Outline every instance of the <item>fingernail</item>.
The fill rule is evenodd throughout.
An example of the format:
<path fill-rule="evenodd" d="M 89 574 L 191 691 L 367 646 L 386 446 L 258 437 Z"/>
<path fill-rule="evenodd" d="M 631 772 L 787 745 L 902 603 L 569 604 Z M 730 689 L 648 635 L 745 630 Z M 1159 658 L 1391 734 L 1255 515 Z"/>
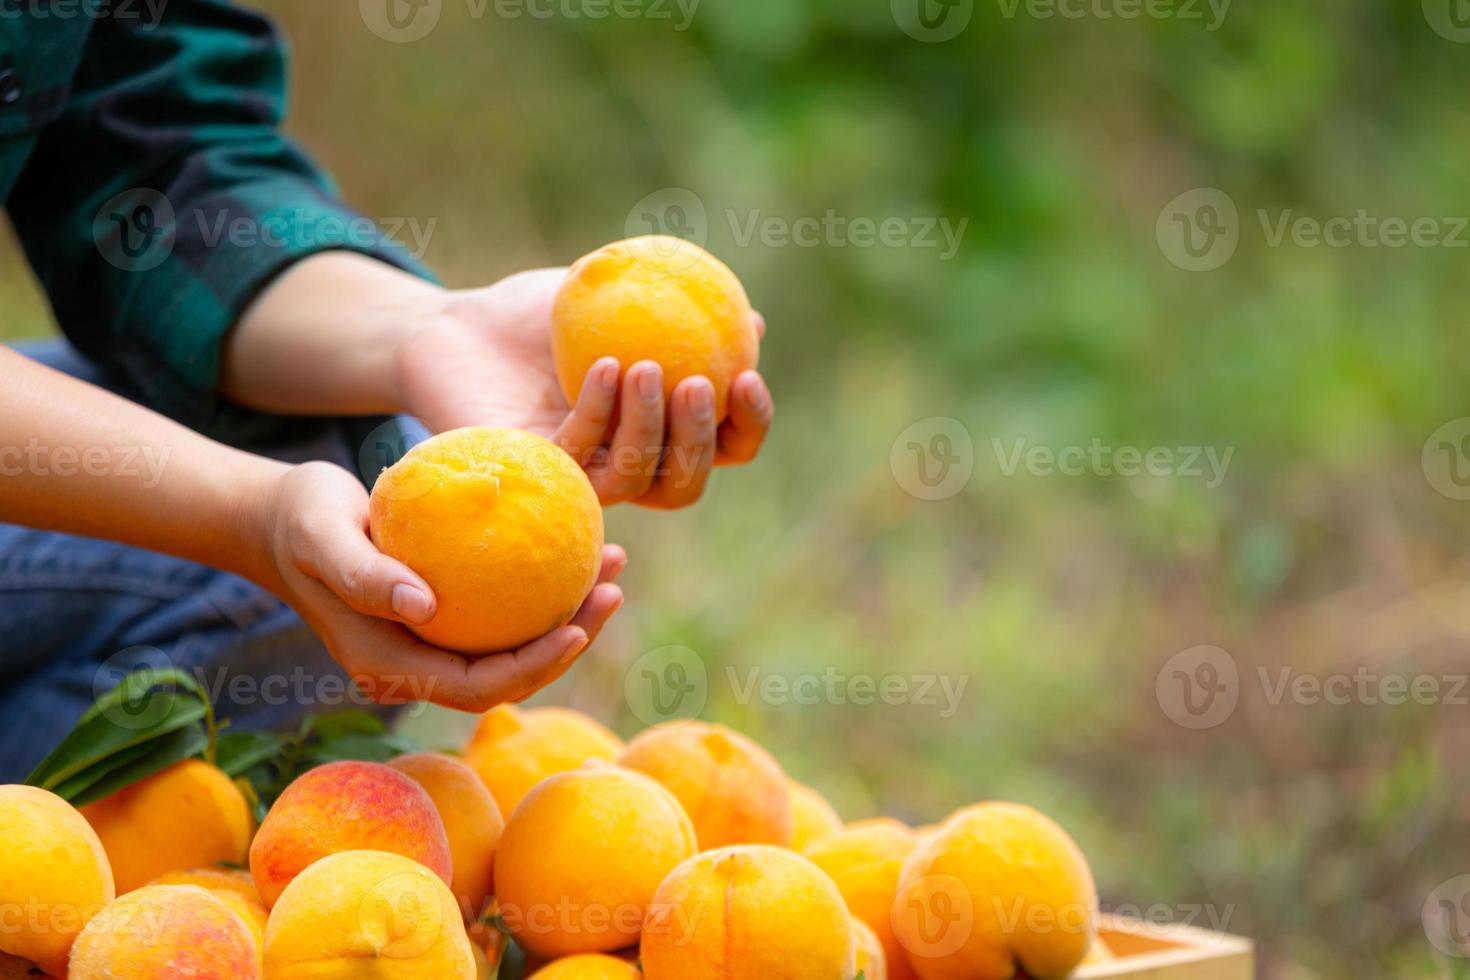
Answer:
<path fill-rule="evenodd" d="M 603 358 L 598 362 L 597 367 L 599 382 L 604 391 L 611 392 L 615 391 L 618 379 L 619 372 L 617 359 L 612 358 Z"/>
<path fill-rule="evenodd" d="M 659 370 L 655 367 L 644 369 L 638 380 L 638 388 L 641 396 L 649 402 L 657 400 L 661 394 L 662 384 Z"/>
<path fill-rule="evenodd" d="M 412 623 L 421 624 L 429 621 L 431 605 L 429 598 L 422 590 L 410 585 L 401 583 L 395 585 L 391 594 L 391 607 L 395 614 Z"/>
<path fill-rule="evenodd" d="M 569 642 L 561 657 L 560 662 L 564 664 L 569 662 L 579 655 L 588 643 L 588 637 L 583 633 L 578 633 L 574 639 Z"/>
<path fill-rule="evenodd" d="M 764 387 L 760 385 L 751 385 L 746 388 L 745 395 L 745 400 L 749 407 L 757 411 L 763 411 L 767 403 L 767 397 Z"/>
<path fill-rule="evenodd" d="M 701 384 L 693 387 L 689 396 L 690 411 L 694 421 L 705 423 L 713 421 L 714 415 L 714 392 L 712 386 L 708 384 Z"/>

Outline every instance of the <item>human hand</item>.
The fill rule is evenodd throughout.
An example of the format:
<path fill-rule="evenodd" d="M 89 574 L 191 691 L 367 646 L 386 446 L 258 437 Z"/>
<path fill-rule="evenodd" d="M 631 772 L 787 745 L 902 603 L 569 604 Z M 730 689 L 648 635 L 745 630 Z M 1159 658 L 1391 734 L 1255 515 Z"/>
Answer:
<path fill-rule="evenodd" d="M 449 293 L 441 309 L 403 337 L 395 358 L 397 383 L 405 409 L 437 431 L 472 425 L 497 425 L 524 429 L 552 438 L 582 464 L 603 504 L 630 501 L 648 507 L 675 508 L 691 505 L 701 497 L 712 466 L 742 464 L 754 459 L 771 425 L 773 408 L 770 392 L 757 370 L 745 371 L 731 385 L 729 418 L 717 426 L 714 420 L 714 388 L 707 378 L 689 378 L 679 384 L 666 404 L 660 366 L 649 360 L 630 365 L 619 383 L 620 364 L 608 357 L 594 365 L 574 406 L 568 405 L 557 380 L 550 343 L 552 301 L 566 273 L 562 268 L 520 273 L 481 289 Z M 756 313 L 757 332 L 764 337 L 765 321 Z"/>
<path fill-rule="evenodd" d="M 624 601 L 616 581 L 627 560 L 622 548 L 605 546 L 598 582 L 570 623 L 513 652 L 472 658 L 426 644 L 405 626 L 427 622 L 435 612 L 435 596 L 426 582 L 404 564 L 376 550 L 368 533 L 369 499 L 358 480 L 340 467 L 316 461 L 284 470 L 273 485 L 260 517 L 276 581 L 267 583 L 298 612 L 363 691 L 382 704 L 426 700 L 459 710 L 481 712 L 506 701 L 520 701 L 559 677 L 588 646 Z"/>

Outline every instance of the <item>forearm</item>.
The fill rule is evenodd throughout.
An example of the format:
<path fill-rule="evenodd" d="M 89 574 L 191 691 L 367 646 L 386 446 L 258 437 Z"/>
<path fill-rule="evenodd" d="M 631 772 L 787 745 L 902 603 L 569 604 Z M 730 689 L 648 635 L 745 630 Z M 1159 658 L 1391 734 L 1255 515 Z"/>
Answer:
<path fill-rule="evenodd" d="M 446 290 L 375 259 L 336 250 L 307 258 L 286 271 L 251 304 L 225 340 L 220 383 L 223 394 L 236 403 L 259 411 L 296 415 L 352 415 L 397 413 L 404 410 L 394 359 L 409 335 L 445 306 Z"/>
<path fill-rule="evenodd" d="M 9 350 L 0 350 L 0 463 L 0 521 L 48 530 L 109 539 L 195 561 L 241 575 L 275 591 L 279 586 L 264 524 L 270 490 L 287 466 L 215 443 L 142 407 L 53 370 Z"/>

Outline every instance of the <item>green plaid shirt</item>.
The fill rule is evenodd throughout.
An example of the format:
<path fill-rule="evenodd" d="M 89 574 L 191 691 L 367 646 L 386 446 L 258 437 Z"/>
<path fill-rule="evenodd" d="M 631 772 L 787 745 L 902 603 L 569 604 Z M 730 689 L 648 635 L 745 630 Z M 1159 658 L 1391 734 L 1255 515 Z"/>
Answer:
<path fill-rule="evenodd" d="M 286 266 L 316 251 L 344 248 L 369 254 L 427 276 L 405 249 L 340 203 L 328 178 L 278 128 L 285 110 L 285 45 L 266 18 L 219 0 L 0 0 L 0 195 L 62 329 L 81 351 L 136 383 L 150 405 L 197 428 L 209 428 L 215 419 L 221 340 L 250 299 Z"/>

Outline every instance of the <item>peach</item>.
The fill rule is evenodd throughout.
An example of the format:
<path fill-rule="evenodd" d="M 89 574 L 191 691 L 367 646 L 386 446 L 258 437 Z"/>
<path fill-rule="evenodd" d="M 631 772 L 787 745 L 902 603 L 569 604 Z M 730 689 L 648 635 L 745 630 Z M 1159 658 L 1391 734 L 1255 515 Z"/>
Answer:
<path fill-rule="evenodd" d="M 739 844 L 754 843 L 790 846 L 793 834 L 793 819 L 786 777 L 775 759 L 752 740 L 723 726 L 693 721 L 674 721 L 651 727 L 632 740 L 619 760 L 621 765 L 646 773 L 669 789 L 689 813 L 702 850 Z"/>
<path fill-rule="evenodd" d="M 656 361 L 662 366 L 666 398 L 686 377 L 706 376 L 715 388 L 716 421 L 726 418 L 729 389 L 739 374 L 756 366 L 760 344 L 750 303 L 737 276 L 723 263 L 694 243 L 668 236 L 646 236 L 604 246 L 574 262 L 556 296 L 552 307 L 552 352 L 560 384 L 569 403 L 574 403 L 588 371 L 601 357 L 615 356 L 625 370 L 644 358 Z"/>
<path fill-rule="evenodd" d="M 512 705 L 500 705 L 483 714 L 464 751 L 465 762 L 475 770 L 494 797 L 506 820 L 526 794 L 548 776 L 578 768 L 590 760 L 614 761 L 623 749 L 623 744 L 611 731 L 587 715 L 571 709 L 556 707 L 520 709 Z"/>
<path fill-rule="evenodd" d="M 492 795 L 474 771 L 459 759 L 436 753 L 413 753 L 395 758 L 389 765 L 411 777 L 425 789 L 444 823 L 453 865 L 452 890 L 468 923 L 477 921 L 487 913 L 493 891 L 494 856 L 505 825 L 502 814 Z"/>
<path fill-rule="evenodd" d="M 850 916 L 834 883 L 809 861 L 784 848 L 750 844 L 704 852 L 676 867 L 659 887 L 645 924 L 640 948 L 642 967 L 648 980 L 850 980 L 855 974 L 855 948 Z"/>
<path fill-rule="evenodd" d="M 1083 960 L 1094 937 L 1097 896 L 1089 866 L 1075 843 L 1055 822 L 1029 807 L 1010 803 L 982 803 L 956 811 L 937 831 L 921 839 L 902 867 L 892 918 L 894 932 L 917 976 L 924 980 L 1008 980 L 1021 971 L 1040 980 L 1068 977 Z"/>
<path fill-rule="evenodd" d="M 242 919 L 250 930 L 258 951 L 263 953 L 264 935 L 268 916 L 268 912 L 248 871 L 222 868 L 201 868 L 188 871 L 170 872 L 149 883 L 155 885 L 196 885 L 208 891 L 223 902 Z"/>
<path fill-rule="evenodd" d="M 80 934 L 71 953 L 68 980 L 156 980 L 163 977 L 188 977 L 197 980 L 259 980 L 261 973 L 259 954 L 248 926 L 226 904 L 205 889 L 191 885 L 151 885 L 135 889 L 104 908 Z"/>
<path fill-rule="evenodd" d="M 438 601 L 433 619 L 412 629 L 431 644 L 472 655 L 514 650 L 568 623 L 596 584 L 604 541 L 603 513 L 597 496 L 584 470 L 560 447 L 539 435 L 508 428 L 464 428 L 439 434 L 417 445 L 378 478 L 371 495 L 370 524 L 372 540 L 381 551 L 407 564 L 428 582 Z"/>
<path fill-rule="evenodd" d="M 889 980 L 886 954 L 879 938 L 874 931 L 859 919 L 853 917 L 851 921 L 853 930 L 856 953 L 855 969 L 860 980 Z"/>
<path fill-rule="evenodd" d="M 216 767 L 197 759 L 189 759 L 164 769 L 98 801 L 83 806 L 80 811 L 96 831 L 111 862 L 118 894 L 125 894 L 168 872 L 221 863 L 244 865 L 255 826 L 249 802 L 228 775 Z"/>
<path fill-rule="evenodd" d="M 904 862 L 917 844 L 914 834 L 899 822 L 890 820 L 863 821 L 807 848 L 804 855 L 833 879 L 853 916 L 875 933 L 885 952 L 886 972 L 895 980 L 913 980 L 914 976 L 894 935 L 891 919 L 891 910 L 898 891 L 899 876 Z"/>
<path fill-rule="evenodd" d="M 262 901 L 271 909 L 291 880 L 314 862 L 330 854 L 350 850 L 376 850 L 399 854 L 428 867 L 448 885 L 452 880 L 452 860 L 445 826 L 427 792 L 410 777 L 386 765 L 371 762 L 343 761 L 327 764 L 302 774 L 287 787 L 266 816 L 249 851 L 250 869 Z"/>
<path fill-rule="evenodd" d="M 581 954 L 558 959 L 531 975 L 530 980 L 642 980 L 643 975 L 635 964 L 616 957 L 603 954 Z"/>
<path fill-rule="evenodd" d="M 843 825 L 840 817 L 830 803 L 814 789 L 793 780 L 787 780 L 792 814 L 793 831 L 790 846 L 800 854 L 811 843 L 831 836 L 841 830 Z"/>
<path fill-rule="evenodd" d="M 37 963 L 50 974 L 64 975 L 67 953 L 83 928 L 116 895 L 110 864 L 98 836 L 78 811 L 60 797 L 43 789 L 19 785 L 0 786 L 0 907 L 8 912 L 0 932 L 0 952 Z"/>
<path fill-rule="evenodd" d="M 453 893 L 438 874 L 401 855 L 378 851 L 339 851 L 315 862 L 291 880 L 272 909 L 265 940 L 265 974 L 273 980 L 335 980 L 419 978 L 426 980 L 476 980 L 477 966 Z"/>
<path fill-rule="evenodd" d="M 533 790 L 513 813 L 502 839 L 496 863 L 495 885 L 502 918 L 522 948 L 543 957 L 616 950 L 637 943 L 646 909 L 665 875 L 696 852 L 695 832 L 680 804 L 667 790 L 645 775 L 595 761 L 581 769 L 552 776 Z"/>

